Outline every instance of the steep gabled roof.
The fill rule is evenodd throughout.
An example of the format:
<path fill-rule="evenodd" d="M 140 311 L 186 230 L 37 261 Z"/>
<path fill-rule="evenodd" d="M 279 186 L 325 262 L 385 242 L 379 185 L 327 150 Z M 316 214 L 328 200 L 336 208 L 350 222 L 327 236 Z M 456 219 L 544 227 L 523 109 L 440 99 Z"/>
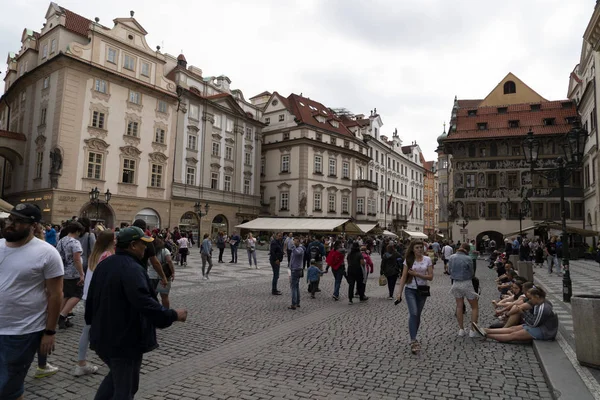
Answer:
<path fill-rule="evenodd" d="M 269 91 L 265 91 L 259 94 L 249 98 L 251 100 L 255 98 L 261 97 L 264 96 L 271 96 L 271 93 Z"/>
<path fill-rule="evenodd" d="M 329 108 L 318 102 L 295 94 L 290 94 L 287 99 L 289 107 L 287 106 L 288 110 L 295 115 L 298 123 L 308 125 L 349 137 L 354 137 L 353 133 L 348 128 L 334 112 Z M 315 118 L 319 115 L 327 120 L 324 123 L 320 122 Z M 333 121 L 337 121 L 337 127 L 331 124 Z"/>
<path fill-rule="evenodd" d="M 83 36 L 87 37 L 90 24 L 93 22 L 86 18 L 63 7 L 59 7 L 65 14 L 65 28 L 70 31 Z"/>

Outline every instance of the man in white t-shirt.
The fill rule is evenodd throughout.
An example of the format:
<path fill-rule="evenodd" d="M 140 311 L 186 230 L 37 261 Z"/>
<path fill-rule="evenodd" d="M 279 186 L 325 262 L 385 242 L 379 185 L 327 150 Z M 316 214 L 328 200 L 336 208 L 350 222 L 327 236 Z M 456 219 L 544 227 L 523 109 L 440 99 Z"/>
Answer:
<path fill-rule="evenodd" d="M 54 349 L 56 328 L 63 295 L 62 291 L 64 270 L 61 258 L 57 250 L 51 245 L 35 237 L 34 232 L 41 220 L 41 210 L 33 204 L 22 203 L 14 207 L 2 232 L 4 238 L 0 240 L 0 327 L 0 399 L 23 399 L 24 381 L 28 370 L 38 349 L 42 355 L 51 354 Z"/>
<path fill-rule="evenodd" d="M 452 247 L 447 242 L 444 247 L 442 249 L 442 256 L 444 264 L 444 274 L 449 275 L 448 268 L 448 262 L 449 258 L 453 255 L 454 251 Z"/>

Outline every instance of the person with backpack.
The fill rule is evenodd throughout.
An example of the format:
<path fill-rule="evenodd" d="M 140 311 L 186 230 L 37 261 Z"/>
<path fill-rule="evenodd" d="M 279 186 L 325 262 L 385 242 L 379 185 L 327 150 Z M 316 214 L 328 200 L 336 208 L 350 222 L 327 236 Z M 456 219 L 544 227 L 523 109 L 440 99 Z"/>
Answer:
<path fill-rule="evenodd" d="M 307 248 L 308 250 L 309 260 L 315 260 L 315 265 L 320 269 L 318 270 L 323 271 L 323 260 L 325 256 L 325 248 L 322 242 L 320 237 L 315 237 L 313 241 L 309 243 Z M 309 293 L 314 288 L 310 285 L 315 285 L 314 292 L 320 292 L 319 285 L 320 279 L 317 279 L 316 282 L 309 282 Z"/>
<path fill-rule="evenodd" d="M 385 253 L 383 254 L 380 269 L 380 275 L 384 275 L 387 280 L 388 289 L 389 293 L 388 300 L 393 300 L 395 286 L 398 278 L 400 274 L 400 268 L 401 262 L 398 261 L 402 259 L 400 254 L 395 249 L 393 245 L 388 245 Z"/>

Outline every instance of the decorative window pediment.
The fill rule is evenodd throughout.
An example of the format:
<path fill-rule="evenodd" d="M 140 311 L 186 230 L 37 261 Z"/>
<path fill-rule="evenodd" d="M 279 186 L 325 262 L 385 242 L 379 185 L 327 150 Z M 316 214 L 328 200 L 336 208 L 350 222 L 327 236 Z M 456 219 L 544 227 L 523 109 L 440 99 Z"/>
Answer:
<path fill-rule="evenodd" d="M 253 150 L 253 146 L 251 145 L 245 145 L 245 149 L 249 150 Z"/>
<path fill-rule="evenodd" d="M 185 159 L 186 163 L 190 165 L 195 165 L 199 162 L 198 161 L 195 157 L 189 157 Z"/>
<path fill-rule="evenodd" d="M 233 138 L 227 137 L 225 140 L 226 143 L 234 144 L 235 142 L 235 140 Z"/>
<path fill-rule="evenodd" d="M 284 182 L 277 186 L 278 188 L 279 189 L 289 190 L 291 187 L 291 185 L 285 182 Z"/>
<path fill-rule="evenodd" d="M 323 185 L 319 184 L 316 184 L 312 186 L 313 189 L 317 191 L 322 191 L 325 187 Z"/>
<path fill-rule="evenodd" d="M 151 161 L 155 163 L 166 163 L 168 157 L 162 153 L 157 152 L 153 152 L 148 155 Z"/>
<path fill-rule="evenodd" d="M 212 171 L 218 171 L 221 167 L 221 165 L 217 163 L 211 163 L 210 166 Z"/>
<path fill-rule="evenodd" d="M 204 121 L 208 121 L 212 124 L 214 124 L 215 120 L 214 115 L 211 113 L 207 112 L 203 112 L 202 120 Z"/>
<path fill-rule="evenodd" d="M 285 154 L 289 154 L 291 151 L 291 147 L 283 147 L 279 149 L 281 153 Z"/>
<path fill-rule="evenodd" d="M 341 193 L 345 195 L 349 195 L 351 192 L 351 190 L 346 188 L 344 189 L 343 190 L 342 188 Z"/>
<path fill-rule="evenodd" d="M 244 171 L 244 176 L 249 177 L 253 176 L 252 175 L 252 172 L 250 171 Z"/>
<path fill-rule="evenodd" d="M 187 128 L 189 133 L 195 134 L 199 132 L 199 128 L 197 126 L 193 125 L 188 125 Z"/>
<path fill-rule="evenodd" d="M 335 186 L 331 186 L 327 188 L 327 191 L 331 193 L 334 193 L 338 191 L 339 189 Z"/>
<path fill-rule="evenodd" d="M 228 173 L 232 173 L 234 170 L 234 168 L 230 166 L 225 166 L 227 167 L 224 167 L 225 172 Z"/>
<path fill-rule="evenodd" d="M 218 133 L 213 132 L 212 136 L 214 140 L 220 141 L 222 138 L 222 136 Z"/>
<path fill-rule="evenodd" d="M 90 138 L 84 140 L 87 149 L 92 150 L 104 151 L 110 146 L 108 143 L 101 139 L 95 138 Z"/>
<path fill-rule="evenodd" d="M 139 158 L 140 154 L 141 156 L 142 151 L 137 148 L 133 146 L 122 146 L 124 147 L 120 147 L 120 150 L 123 155 L 130 157 Z"/>

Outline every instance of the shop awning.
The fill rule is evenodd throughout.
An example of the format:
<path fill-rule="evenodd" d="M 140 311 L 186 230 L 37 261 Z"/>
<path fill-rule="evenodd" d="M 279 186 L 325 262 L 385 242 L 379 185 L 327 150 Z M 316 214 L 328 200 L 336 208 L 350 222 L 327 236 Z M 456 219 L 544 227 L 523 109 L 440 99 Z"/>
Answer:
<path fill-rule="evenodd" d="M 256 219 L 236 226 L 235 228 L 258 231 L 273 231 L 296 232 L 310 232 L 314 231 L 329 232 L 335 232 L 353 234 L 362 234 L 363 232 L 358 226 L 349 219 L 336 219 L 314 218 L 256 218 Z"/>
<path fill-rule="evenodd" d="M 364 233 L 367 233 L 374 229 L 377 225 L 378 224 L 356 224 L 359 229 Z"/>
<path fill-rule="evenodd" d="M 399 236 L 394 233 L 387 230 L 383 230 L 383 236 L 396 237 L 397 237 Z"/>
<path fill-rule="evenodd" d="M 0 211 L 4 211 L 7 212 L 13 209 L 13 206 L 9 203 L 4 200 L 0 199 Z"/>
<path fill-rule="evenodd" d="M 550 229 L 555 230 L 562 231 L 562 225 L 558 223 L 552 222 L 541 222 L 526 228 L 521 229 L 522 232 L 527 232 L 532 231 L 536 229 Z M 579 228 L 567 226 L 567 233 L 577 234 L 586 237 L 593 236 L 597 236 L 599 233 L 596 231 Z M 503 235 L 505 237 L 517 236 L 521 233 L 519 231 L 508 233 Z"/>
<path fill-rule="evenodd" d="M 411 238 L 416 239 L 427 239 L 428 237 L 427 235 L 421 232 L 413 231 L 403 230 L 404 233 Z"/>

